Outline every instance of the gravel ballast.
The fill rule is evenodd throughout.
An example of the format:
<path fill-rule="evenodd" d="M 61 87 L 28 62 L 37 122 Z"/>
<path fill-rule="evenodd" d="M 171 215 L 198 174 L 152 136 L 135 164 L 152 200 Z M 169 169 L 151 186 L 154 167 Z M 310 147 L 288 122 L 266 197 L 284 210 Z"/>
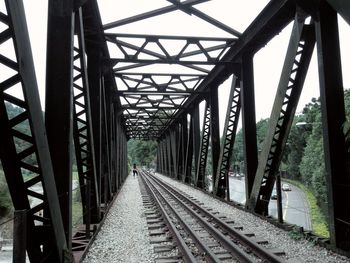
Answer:
<path fill-rule="evenodd" d="M 144 263 L 149 262 L 154 262 L 153 248 L 149 241 L 149 234 L 146 223 L 139 185 L 137 178 L 130 175 L 126 180 L 117 198 L 107 214 L 106 219 L 94 242 L 90 248 L 83 263 L 123 262 L 132 263 L 140 262 Z"/>
<path fill-rule="evenodd" d="M 175 187 L 183 192 L 188 193 L 195 198 L 203 203 L 207 207 L 211 208 L 215 211 L 219 212 L 219 214 L 233 220 L 250 232 L 252 232 L 257 236 L 264 237 L 271 245 L 271 247 L 276 247 L 286 252 L 289 262 L 296 262 L 300 263 L 307 262 L 349 263 L 350 259 L 335 253 L 323 247 L 316 245 L 309 241 L 303 239 L 298 241 L 291 238 L 287 232 L 275 226 L 267 221 L 255 216 L 254 215 L 220 201 L 201 191 L 193 188 L 170 178 L 156 173 L 155 175 L 159 178 Z"/>
<path fill-rule="evenodd" d="M 126 181 L 114 204 L 111 208 L 102 227 L 84 260 L 85 263 L 110 262 L 127 262 L 131 263 L 148 262 L 153 262 L 157 255 L 154 254 L 153 247 L 149 241 L 149 233 L 147 227 L 139 186 L 137 178 L 129 176 Z M 262 219 L 242 210 L 222 202 L 201 191 L 159 174 L 155 175 L 161 179 L 179 189 L 190 194 L 209 208 L 228 218 L 233 220 L 250 232 L 267 240 L 271 247 L 276 247 L 286 252 L 288 261 L 286 262 L 318 262 L 341 263 L 350 262 L 350 259 L 335 253 L 327 249 L 314 244 L 306 240 L 295 240 L 290 237 L 287 232 Z"/>

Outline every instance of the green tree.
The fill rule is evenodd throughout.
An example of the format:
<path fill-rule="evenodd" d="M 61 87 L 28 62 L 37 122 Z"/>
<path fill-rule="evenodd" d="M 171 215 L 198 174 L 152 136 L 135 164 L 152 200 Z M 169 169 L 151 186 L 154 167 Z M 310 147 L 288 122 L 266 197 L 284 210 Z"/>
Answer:
<path fill-rule="evenodd" d="M 13 206 L 12 203 L 11 199 L 5 178 L 5 176 L 2 169 L 2 167 L 0 164 L 0 216 L 3 217 L 7 215 L 11 211 Z"/>
<path fill-rule="evenodd" d="M 306 123 L 304 119 L 304 115 L 300 115 L 295 117 L 291 128 L 287 142 L 282 160 L 285 171 L 286 170 L 288 178 L 300 181 L 301 179 L 301 175 L 299 167 L 303 157 L 307 139 L 311 135 L 311 130 L 307 129 L 303 126 L 297 125 L 300 123 Z"/>
<path fill-rule="evenodd" d="M 156 157 L 157 147 L 157 142 L 155 141 L 148 140 L 148 141 L 132 139 L 128 141 L 128 157 L 129 163 L 131 166 L 134 162 L 135 163 L 140 166 L 145 166 L 149 167 L 154 166 L 155 161 Z"/>
<path fill-rule="evenodd" d="M 343 126 L 344 133 L 346 137 L 347 144 L 347 148 L 350 153 L 350 90 L 345 90 L 344 94 L 345 100 L 345 106 L 346 116 L 346 120 Z"/>
<path fill-rule="evenodd" d="M 240 129 L 237 133 L 235 139 L 232 156 L 232 162 L 231 162 L 234 167 L 236 172 L 243 172 L 239 170 L 243 168 L 241 164 L 244 162 L 243 141 L 243 136 L 242 129 Z M 259 153 L 263 146 L 264 140 L 265 139 L 268 125 L 268 120 L 270 119 L 262 119 L 256 124 L 257 134 L 257 140 L 258 152 L 259 150 Z"/>

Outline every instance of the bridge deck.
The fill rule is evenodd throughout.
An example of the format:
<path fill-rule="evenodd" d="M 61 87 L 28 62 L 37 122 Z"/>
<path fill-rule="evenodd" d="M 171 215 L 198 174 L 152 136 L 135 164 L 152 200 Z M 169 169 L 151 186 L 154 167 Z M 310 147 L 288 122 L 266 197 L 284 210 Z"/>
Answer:
<path fill-rule="evenodd" d="M 115 202 L 109 211 L 104 224 L 86 256 L 83 262 L 87 263 L 102 262 L 153 262 L 160 255 L 153 252 L 154 245 L 150 243 L 149 233 L 147 229 L 145 210 L 143 206 L 138 180 L 131 175 L 129 175 Z M 305 262 L 306 258 L 308 262 L 348 262 L 347 258 L 335 254 L 321 247 L 315 246 L 312 242 L 306 241 L 298 241 L 291 239 L 287 232 L 262 219 L 242 210 L 222 202 L 202 192 L 182 183 L 159 174 L 155 174 L 160 178 L 187 193 L 191 193 L 192 196 L 203 203 L 207 207 L 212 209 L 224 216 L 235 221 L 235 225 L 239 225 L 243 227 L 243 231 L 252 233 L 268 241 L 271 247 L 275 247 L 285 251 L 288 262 Z"/>

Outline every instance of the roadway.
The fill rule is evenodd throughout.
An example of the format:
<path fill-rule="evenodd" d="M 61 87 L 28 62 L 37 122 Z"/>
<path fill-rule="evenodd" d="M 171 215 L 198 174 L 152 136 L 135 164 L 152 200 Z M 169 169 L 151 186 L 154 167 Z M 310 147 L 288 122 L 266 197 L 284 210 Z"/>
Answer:
<path fill-rule="evenodd" d="M 305 194 L 298 188 L 290 184 L 291 191 L 282 191 L 282 202 L 283 218 L 285 222 L 297 225 L 302 227 L 306 230 L 312 230 L 309 207 Z M 234 201 L 245 205 L 245 184 L 244 177 L 236 178 L 234 177 L 230 177 L 230 198 Z M 277 200 L 270 200 L 269 207 L 269 215 L 277 219 Z"/>

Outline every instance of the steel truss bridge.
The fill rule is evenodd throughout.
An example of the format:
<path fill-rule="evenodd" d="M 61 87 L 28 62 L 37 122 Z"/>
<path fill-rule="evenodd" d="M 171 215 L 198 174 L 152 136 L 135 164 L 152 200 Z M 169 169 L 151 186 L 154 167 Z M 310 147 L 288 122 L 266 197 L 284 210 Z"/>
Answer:
<path fill-rule="evenodd" d="M 12 56 L 5 52 L 0 53 L 0 64 L 8 70 L 1 72 L 0 95 L 0 158 L 15 210 L 25 210 L 27 234 L 26 248 L 30 262 L 70 262 L 76 254 L 83 253 L 93 236 L 93 229 L 100 225 L 109 206 L 128 174 L 127 159 L 127 141 L 132 138 L 158 141 L 157 171 L 203 189 L 208 150 L 212 155 L 213 193 L 222 198 L 228 198 L 228 170 L 240 113 L 242 121 L 247 197 L 246 209 L 267 216 L 269 201 L 310 61 L 313 50 L 317 49 L 328 196 L 330 241 L 334 247 L 346 251 L 350 250 L 350 160 L 342 127 L 345 117 L 337 16 L 338 12 L 350 24 L 350 2 L 338 0 L 271 0 L 243 33 L 237 31 L 201 11 L 196 7 L 209 0 L 167 0 L 167 6 L 103 25 L 96 0 L 49 0 L 48 14 L 45 117 L 42 113 L 26 21 L 22 0 L 2 0 L 6 7 L 0 14 L 0 45 L 10 44 L 14 51 Z M 253 62 L 254 55 L 292 21 L 293 26 L 273 107 L 263 148 L 258 158 L 256 132 Z M 122 26 L 179 10 L 198 18 L 229 34 L 227 38 L 216 37 L 127 34 L 118 31 Z M 85 228 L 78 231 L 72 229 L 72 155 L 76 156 Z M 224 127 L 224 136 L 220 140 L 218 110 L 218 87 L 232 75 L 232 82 Z M 8 113 L 9 105 L 19 107 L 19 114 L 10 117 Z M 202 129 L 200 125 L 199 103 L 205 102 Z M 181 47 L 175 52 L 167 46 L 168 41 Z M 20 151 L 15 145 L 19 141 L 26 147 Z M 14 95 L 12 89 L 20 90 L 21 96 Z M 168 65 L 179 67 L 180 71 L 172 70 Z M 31 177 L 23 177 L 24 173 L 30 173 Z M 36 199 L 35 206 L 29 199 Z M 22 129 L 25 124 L 29 129 Z"/>

